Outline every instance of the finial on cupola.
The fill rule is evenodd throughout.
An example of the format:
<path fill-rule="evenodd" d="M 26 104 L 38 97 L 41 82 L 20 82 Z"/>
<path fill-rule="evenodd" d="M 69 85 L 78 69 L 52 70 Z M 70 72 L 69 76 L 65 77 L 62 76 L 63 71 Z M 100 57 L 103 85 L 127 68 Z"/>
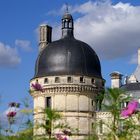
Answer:
<path fill-rule="evenodd" d="M 74 30 L 73 18 L 71 14 L 69 13 L 68 4 L 66 4 L 66 10 L 62 18 L 62 38 L 67 37 L 73 37 L 73 28 Z"/>
<path fill-rule="evenodd" d="M 70 12 L 69 11 L 68 7 L 69 9 L 68 4 L 69 3 L 64 4 L 66 5 L 66 13 Z"/>

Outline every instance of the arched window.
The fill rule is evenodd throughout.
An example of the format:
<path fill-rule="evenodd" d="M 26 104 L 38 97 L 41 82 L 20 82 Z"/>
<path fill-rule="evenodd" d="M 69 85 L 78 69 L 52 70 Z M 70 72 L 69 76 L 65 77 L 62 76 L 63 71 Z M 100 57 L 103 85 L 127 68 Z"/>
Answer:
<path fill-rule="evenodd" d="M 72 22 L 70 20 L 69 24 L 69 28 L 72 28 Z"/>
<path fill-rule="evenodd" d="M 65 22 L 65 28 L 68 28 L 68 22 Z"/>
<path fill-rule="evenodd" d="M 62 22 L 62 28 L 64 28 L 64 24 L 66 23 L 64 23 L 65 21 L 64 19 Z"/>

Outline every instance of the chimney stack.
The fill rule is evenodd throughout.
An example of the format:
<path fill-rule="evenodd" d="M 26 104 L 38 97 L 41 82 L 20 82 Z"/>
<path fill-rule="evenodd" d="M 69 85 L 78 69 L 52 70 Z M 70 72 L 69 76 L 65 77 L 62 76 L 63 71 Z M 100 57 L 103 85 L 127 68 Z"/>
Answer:
<path fill-rule="evenodd" d="M 40 35 L 39 46 L 39 50 L 40 52 L 46 47 L 48 43 L 51 43 L 52 39 L 52 27 L 45 24 L 41 25 L 40 26 Z"/>
<path fill-rule="evenodd" d="M 122 84 L 122 77 L 123 75 L 116 71 L 114 72 L 113 72 L 110 74 L 111 78 L 111 88 L 120 88 Z"/>

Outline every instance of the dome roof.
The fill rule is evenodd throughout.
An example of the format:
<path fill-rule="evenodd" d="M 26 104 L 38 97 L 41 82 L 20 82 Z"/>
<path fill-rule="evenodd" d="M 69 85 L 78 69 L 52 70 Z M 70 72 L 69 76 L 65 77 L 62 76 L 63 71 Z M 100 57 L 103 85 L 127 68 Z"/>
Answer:
<path fill-rule="evenodd" d="M 99 59 L 94 50 L 87 44 L 81 41 L 77 40 L 73 37 L 66 37 L 59 40 L 53 42 L 49 44 L 48 45 L 39 55 L 36 62 L 35 73 L 35 77 L 49 76 L 60 75 L 74 75 L 93 76 L 102 78 L 101 73 L 101 68 Z"/>
<path fill-rule="evenodd" d="M 62 75 L 76 75 L 89 76 L 93 76 L 102 78 L 101 73 L 101 68 L 99 59 L 94 50 L 87 44 L 81 41 L 75 39 L 73 33 L 74 28 L 73 19 L 71 15 L 67 12 L 66 12 L 62 18 L 62 38 L 59 40 L 49 43 L 40 53 L 37 59 L 35 69 L 35 77 L 51 76 Z M 70 18 L 69 20 L 66 18 Z"/>

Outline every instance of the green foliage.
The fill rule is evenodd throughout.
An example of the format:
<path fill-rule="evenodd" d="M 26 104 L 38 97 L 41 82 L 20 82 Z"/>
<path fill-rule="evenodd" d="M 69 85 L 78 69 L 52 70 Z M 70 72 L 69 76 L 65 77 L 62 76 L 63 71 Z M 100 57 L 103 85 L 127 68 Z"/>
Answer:
<path fill-rule="evenodd" d="M 133 139 L 134 135 L 138 135 L 140 132 L 140 124 L 138 123 L 140 120 L 140 113 L 138 112 L 137 114 L 133 115 L 130 117 L 126 119 L 126 118 L 121 117 L 122 104 L 130 101 L 132 98 L 127 95 L 126 95 L 125 91 L 122 90 L 117 88 L 111 89 L 112 88 L 107 88 L 105 93 L 103 94 L 99 94 L 102 95 L 97 98 L 103 98 L 104 95 L 104 102 L 102 105 L 102 110 L 105 111 L 110 112 L 112 115 L 112 120 L 111 124 L 109 124 L 104 121 L 103 124 L 104 125 L 109 129 L 108 133 L 104 133 L 102 134 L 101 139 L 106 140 L 122 140 L 129 139 L 129 140 Z M 97 140 L 100 139 L 100 136 L 94 131 L 93 134 L 93 135 L 89 140 L 93 139 Z M 94 128 L 92 129 L 97 130 L 98 127 L 99 129 L 99 122 L 98 122 L 94 124 Z"/>
<path fill-rule="evenodd" d="M 50 108 L 47 108 L 44 110 L 46 115 L 47 115 L 47 120 L 51 121 L 55 121 L 61 118 L 61 116 L 57 111 Z"/>
<path fill-rule="evenodd" d="M 37 125 L 37 129 L 41 127 L 44 129 L 45 129 L 46 135 L 49 137 L 47 138 L 45 137 L 39 138 L 39 140 L 55 140 L 54 136 L 53 136 L 52 132 L 54 132 L 54 130 L 58 129 L 63 132 L 66 131 L 69 133 L 65 135 L 67 135 L 70 136 L 72 131 L 73 132 L 77 131 L 75 132 L 79 131 L 77 129 L 73 129 L 66 123 L 62 123 L 62 115 L 55 110 L 50 108 L 46 108 L 45 110 L 44 108 L 44 112 L 46 117 L 45 116 L 46 123 L 44 124 L 39 124 Z M 38 137 L 37 139 L 38 140 Z"/>
<path fill-rule="evenodd" d="M 47 133 L 48 133 L 50 139 L 51 137 L 52 123 L 53 123 L 61 118 L 61 115 L 57 112 L 56 111 L 51 109 L 52 108 L 46 108 L 45 111 L 46 116 L 47 116 L 46 120 L 46 124 L 44 125 L 44 129 L 45 128 Z M 58 128 L 59 128 L 59 125 L 55 126 L 54 125 L 53 129 Z"/>
<path fill-rule="evenodd" d="M 52 125 L 53 124 L 57 121 L 61 119 L 61 116 L 57 111 L 50 108 L 46 108 L 45 110 L 44 108 L 44 112 L 46 115 L 46 123 L 44 124 L 42 124 L 36 127 L 43 127 L 45 130 L 50 140 L 51 138 L 52 140 L 52 133 L 51 135 L 52 129 L 54 129 L 52 130 L 59 128 L 63 127 L 62 126 L 60 123 L 56 125 L 53 125 L 53 128 Z"/>
<path fill-rule="evenodd" d="M 14 126 L 14 128 L 9 125 L 9 127 L 5 129 L 2 126 L 1 128 L 3 131 L 4 132 L 0 134 L 0 140 L 32 140 L 33 138 L 33 125 L 32 121 L 30 117 L 32 116 L 32 109 L 30 109 L 30 102 L 29 98 L 25 98 L 23 101 L 23 109 L 21 109 L 19 110 L 20 114 L 20 120 L 16 120 L 18 119 L 15 117 L 15 121 L 12 125 Z"/>

